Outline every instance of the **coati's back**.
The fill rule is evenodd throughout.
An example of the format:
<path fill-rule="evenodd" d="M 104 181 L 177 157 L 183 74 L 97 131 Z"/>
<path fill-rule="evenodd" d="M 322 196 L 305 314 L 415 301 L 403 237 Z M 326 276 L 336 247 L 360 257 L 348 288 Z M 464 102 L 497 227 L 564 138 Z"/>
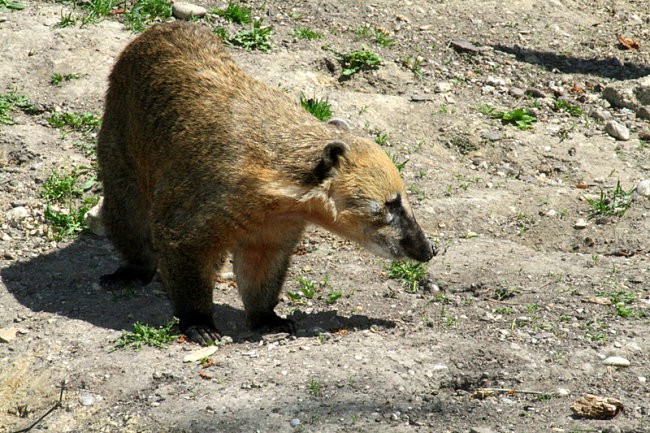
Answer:
<path fill-rule="evenodd" d="M 291 173 L 295 161 L 316 160 L 320 155 L 315 145 L 328 136 L 337 137 L 335 129 L 319 122 L 282 91 L 268 86 L 252 78 L 235 64 L 222 44 L 207 30 L 191 23 L 177 22 L 152 27 L 128 46 L 120 56 L 110 77 L 106 101 L 105 129 L 109 131 L 123 131 L 125 136 L 108 141 L 117 147 L 109 151 L 138 162 L 134 168 L 148 172 L 150 177 L 167 165 L 187 161 L 189 167 L 198 167 L 210 160 L 230 160 L 229 167 L 246 166 L 253 168 L 274 165 Z"/>

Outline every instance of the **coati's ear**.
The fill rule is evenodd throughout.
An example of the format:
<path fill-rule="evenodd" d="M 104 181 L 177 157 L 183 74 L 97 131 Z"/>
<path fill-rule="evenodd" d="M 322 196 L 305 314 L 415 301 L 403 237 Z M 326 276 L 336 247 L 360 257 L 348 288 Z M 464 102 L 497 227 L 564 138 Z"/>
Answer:
<path fill-rule="evenodd" d="M 338 118 L 332 118 L 332 119 L 328 121 L 328 124 L 335 126 L 339 129 L 343 131 L 350 132 L 351 128 L 350 124 L 345 120 Z"/>
<path fill-rule="evenodd" d="M 350 150 L 350 146 L 346 143 L 341 141 L 329 141 L 323 149 L 321 158 L 316 167 L 313 174 L 318 182 L 321 182 L 328 177 L 332 169 L 338 166 L 340 162 L 340 158 L 347 152 Z"/>
<path fill-rule="evenodd" d="M 330 141 L 324 146 L 322 160 L 324 164 L 324 168 L 328 170 L 338 165 L 340 157 L 350 150 L 350 146 L 346 143 L 341 141 Z"/>

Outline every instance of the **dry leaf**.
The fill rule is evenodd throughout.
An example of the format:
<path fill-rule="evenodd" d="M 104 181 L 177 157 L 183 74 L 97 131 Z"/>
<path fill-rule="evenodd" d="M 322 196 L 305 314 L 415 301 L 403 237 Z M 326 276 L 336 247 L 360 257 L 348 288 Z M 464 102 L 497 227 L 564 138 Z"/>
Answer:
<path fill-rule="evenodd" d="M 209 380 L 213 378 L 213 376 L 203 371 L 200 371 L 199 373 L 200 377 L 204 379 Z"/>
<path fill-rule="evenodd" d="M 610 305 L 612 301 L 608 298 L 591 296 L 587 296 L 587 297 L 582 298 L 582 302 L 595 304 L 604 305 Z"/>
<path fill-rule="evenodd" d="M 571 407 L 571 409 L 576 416 L 592 419 L 610 419 L 616 416 L 623 408 L 623 403 L 619 400 L 609 397 L 602 397 L 589 394 L 585 394 L 574 403 Z"/>
<path fill-rule="evenodd" d="M 575 188 L 582 189 L 588 189 L 589 187 L 589 185 L 580 183 L 575 185 L 577 187 Z"/>
<path fill-rule="evenodd" d="M 634 39 L 632 38 L 627 38 L 620 36 L 622 35 L 617 35 L 617 38 L 619 42 L 624 49 L 639 49 L 640 47 L 639 43 Z"/>
<path fill-rule="evenodd" d="M 571 91 L 577 94 L 582 95 L 586 93 L 585 89 L 578 85 L 579 84 L 574 84 L 572 88 L 571 87 Z"/>

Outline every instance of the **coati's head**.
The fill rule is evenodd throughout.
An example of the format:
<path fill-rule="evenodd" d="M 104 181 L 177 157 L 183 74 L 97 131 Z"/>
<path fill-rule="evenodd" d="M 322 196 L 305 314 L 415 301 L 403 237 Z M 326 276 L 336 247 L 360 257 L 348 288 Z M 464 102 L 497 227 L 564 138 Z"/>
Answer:
<path fill-rule="evenodd" d="M 393 259 L 408 258 L 423 262 L 430 260 L 436 253 L 436 249 L 423 232 L 416 220 L 409 202 L 403 182 L 394 164 L 381 148 L 368 140 L 345 135 L 346 141 L 330 141 L 324 147 L 316 171 L 321 183 L 316 200 L 321 199 L 325 204 L 323 216 L 314 221 L 333 232 L 358 243 L 370 251 L 382 257 Z"/>

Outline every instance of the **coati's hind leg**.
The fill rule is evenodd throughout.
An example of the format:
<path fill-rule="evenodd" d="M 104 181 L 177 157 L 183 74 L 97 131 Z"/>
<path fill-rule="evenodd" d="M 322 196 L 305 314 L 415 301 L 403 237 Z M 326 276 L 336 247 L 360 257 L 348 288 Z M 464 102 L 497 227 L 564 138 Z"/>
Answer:
<path fill-rule="evenodd" d="M 121 256 L 123 263 L 114 273 L 105 275 L 100 278 L 100 284 L 106 288 L 117 288 L 127 285 L 146 285 L 152 280 L 156 272 L 157 260 L 152 246 L 149 210 L 149 204 L 146 198 L 139 190 L 135 179 L 128 169 L 113 160 L 110 173 L 103 177 L 104 189 L 104 201 L 102 207 L 102 219 L 108 237 Z"/>
<path fill-rule="evenodd" d="M 246 312 L 247 323 L 252 329 L 263 330 L 270 330 L 294 333 L 296 328 L 292 320 L 280 318 L 273 310 L 279 301 L 279 297 L 293 250 L 300 239 L 304 230 L 304 224 L 297 223 L 291 227 L 275 227 L 271 233 L 261 233 L 257 239 L 245 241 L 233 251 L 234 271 L 239 290 Z"/>

